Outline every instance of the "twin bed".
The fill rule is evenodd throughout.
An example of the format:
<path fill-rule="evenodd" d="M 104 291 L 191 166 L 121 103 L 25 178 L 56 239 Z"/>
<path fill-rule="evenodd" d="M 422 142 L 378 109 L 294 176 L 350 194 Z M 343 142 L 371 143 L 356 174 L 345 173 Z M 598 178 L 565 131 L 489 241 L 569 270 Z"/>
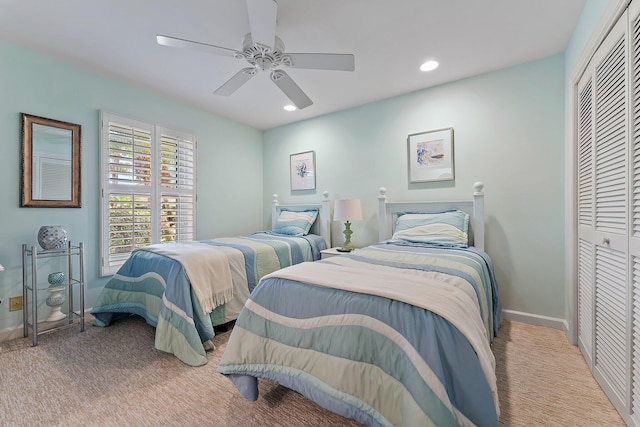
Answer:
<path fill-rule="evenodd" d="M 258 378 L 269 379 L 297 391 L 327 409 L 370 426 L 498 426 L 499 409 L 495 373 L 495 361 L 489 346 L 502 320 L 497 286 L 491 261 L 484 251 L 483 184 L 477 183 L 473 201 L 425 203 L 388 203 L 382 190 L 379 199 L 380 243 L 317 262 L 298 264 L 267 275 L 253 291 L 237 320 L 217 370 L 229 378 L 246 399 L 258 399 Z"/>
<path fill-rule="evenodd" d="M 91 311 L 97 326 L 107 326 L 117 319 L 132 315 L 139 315 L 155 328 L 155 348 L 173 354 L 186 364 L 197 366 L 207 363 L 206 351 L 214 347 L 210 341 L 215 333 L 213 328 L 236 319 L 250 293 L 264 275 L 289 265 L 320 259 L 320 253 L 330 241 L 330 209 L 328 195 L 326 191 L 320 204 L 294 205 L 279 205 L 276 194 L 272 203 L 272 231 L 256 233 L 245 236 L 214 239 L 195 242 L 153 245 L 134 251 L 117 273 L 108 281 Z"/>
<path fill-rule="evenodd" d="M 296 391 L 332 411 L 370 426 L 462 425 L 497 426 L 499 411 L 494 360 L 490 345 L 503 319 L 491 260 L 484 252 L 483 184 L 477 182 L 472 200 L 459 202 L 429 202 L 389 203 L 383 188 L 379 197 L 379 243 L 320 261 L 312 248 L 310 260 L 293 254 L 300 249 L 289 249 L 290 266 L 280 260 L 271 264 L 285 268 L 259 269 L 254 262 L 253 283 L 234 283 L 232 299 L 205 314 L 193 287 L 188 284 L 173 285 L 176 276 L 187 276 L 178 261 L 164 267 L 163 254 L 136 251 L 164 281 L 160 286 L 139 269 L 135 259 L 111 280 L 92 311 L 98 323 L 106 325 L 120 315 L 139 314 L 156 327 L 156 348 L 171 352 L 190 365 L 206 364 L 205 345 L 213 335 L 213 326 L 237 318 L 217 371 L 227 376 L 246 399 L 257 400 L 259 378 L 269 379 Z M 316 250 L 330 242 L 328 197 L 326 193 L 312 232 L 323 236 L 297 239 L 322 241 Z M 261 234 L 200 244 L 236 249 L 249 241 L 277 240 L 279 246 L 287 239 L 271 234 Z M 282 216 L 274 199 L 273 220 Z M 244 270 L 239 263 L 230 269 Z"/>

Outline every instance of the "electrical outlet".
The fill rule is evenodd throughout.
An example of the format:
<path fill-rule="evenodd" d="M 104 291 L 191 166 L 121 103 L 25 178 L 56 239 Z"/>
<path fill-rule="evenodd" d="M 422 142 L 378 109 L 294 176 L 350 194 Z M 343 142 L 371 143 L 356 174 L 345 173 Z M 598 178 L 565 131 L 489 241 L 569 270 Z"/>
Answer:
<path fill-rule="evenodd" d="M 18 296 L 16 297 L 11 297 L 9 300 L 9 311 L 15 311 L 22 310 L 23 306 L 23 298 L 22 296 Z"/>

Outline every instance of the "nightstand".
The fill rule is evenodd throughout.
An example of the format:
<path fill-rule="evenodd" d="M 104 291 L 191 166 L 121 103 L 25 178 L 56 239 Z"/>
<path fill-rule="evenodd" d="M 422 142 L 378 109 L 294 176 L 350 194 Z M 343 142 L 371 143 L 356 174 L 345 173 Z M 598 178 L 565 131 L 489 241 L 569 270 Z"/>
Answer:
<path fill-rule="evenodd" d="M 344 252 L 338 251 L 338 247 L 334 247 L 332 248 L 326 249 L 321 251 L 321 259 L 326 259 L 335 256 L 337 256 L 351 253 L 354 251 L 348 252 Z"/>

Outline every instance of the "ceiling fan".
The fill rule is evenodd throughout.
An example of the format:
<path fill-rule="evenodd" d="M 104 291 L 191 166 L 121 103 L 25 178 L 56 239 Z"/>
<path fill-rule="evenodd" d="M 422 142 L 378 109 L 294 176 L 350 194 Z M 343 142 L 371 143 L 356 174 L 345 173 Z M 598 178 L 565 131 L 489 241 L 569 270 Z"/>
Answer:
<path fill-rule="evenodd" d="M 299 110 L 314 104 L 311 100 L 281 67 L 284 66 L 293 68 L 350 71 L 355 71 L 355 58 L 353 54 L 303 53 L 284 53 L 284 43 L 276 35 L 277 4 L 275 0 L 246 0 L 250 27 L 250 33 L 245 35 L 242 45 L 242 51 L 164 35 L 156 35 L 157 43 L 166 46 L 190 48 L 247 61 L 251 66 L 242 69 L 213 92 L 218 95 L 227 96 L 231 95 L 260 71 L 270 71 L 270 78 Z"/>

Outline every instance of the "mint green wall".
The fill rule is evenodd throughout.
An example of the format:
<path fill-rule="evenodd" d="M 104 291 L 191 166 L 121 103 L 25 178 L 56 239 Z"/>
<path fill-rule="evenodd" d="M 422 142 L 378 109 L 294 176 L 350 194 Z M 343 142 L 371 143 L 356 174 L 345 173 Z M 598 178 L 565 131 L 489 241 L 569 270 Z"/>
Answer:
<path fill-rule="evenodd" d="M 100 228 L 99 169 L 99 135 L 98 122 L 100 109 L 196 134 L 198 138 L 198 215 L 197 238 L 206 238 L 254 231 L 262 227 L 262 132 L 161 96 L 135 86 L 94 73 L 80 67 L 0 41 L 0 144 L 2 151 L 0 162 L 0 216 L 0 263 L 7 269 L 0 273 L 0 298 L 5 300 L 0 307 L 0 331 L 22 324 L 22 311 L 8 312 L 9 296 L 22 295 L 21 244 L 36 244 L 36 233 L 41 225 L 61 224 L 67 227 L 71 241 L 85 243 L 85 266 L 87 286 L 87 307 L 92 305 L 105 281 L 98 277 Z M 82 125 L 82 209 L 19 208 L 20 112 L 56 119 Z"/>
<path fill-rule="evenodd" d="M 619 0 L 587 0 L 565 52 L 565 72 L 567 80 L 574 67 L 600 19 L 609 5 L 617 4 Z"/>
<path fill-rule="evenodd" d="M 386 187 L 389 200 L 454 199 L 470 198 L 475 180 L 486 184 L 486 249 L 494 261 L 504 308 L 558 318 L 564 317 L 564 210 L 563 206 L 564 148 L 564 55 L 556 56 L 389 99 L 298 123 L 269 130 L 264 132 L 264 202 L 268 203 L 274 191 L 284 202 L 308 202 L 320 200 L 323 189 L 331 192 L 331 199 L 353 197 L 362 199 L 365 219 L 352 225 L 354 243 L 361 246 L 377 241 L 377 191 L 380 186 Z M 454 127 L 455 165 L 455 181 L 408 185 L 406 135 L 450 126 Z M 317 166 L 317 191 L 299 195 L 289 191 L 288 154 L 315 149 Z M 333 245 L 342 244 L 341 224 L 333 223 Z"/>

